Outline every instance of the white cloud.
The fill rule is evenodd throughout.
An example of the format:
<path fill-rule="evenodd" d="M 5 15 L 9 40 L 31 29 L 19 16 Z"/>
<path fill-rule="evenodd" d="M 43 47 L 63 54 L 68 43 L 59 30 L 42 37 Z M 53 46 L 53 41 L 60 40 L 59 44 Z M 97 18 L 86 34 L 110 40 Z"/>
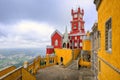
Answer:
<path fill-rule="evenodd" d="M 5 47 L 9 48 L 13 48 L 17 47 L 21 48 L 25 47 L 23 48 L 28 47 L 44 47 L 49 44 L 50 44 L 50 38 L 51 40 L 50 36 L 53 32 L 56 29 L 52 28 L 54 27 L 46 23 L 42 23 L 31 21 L 24 20 L 20 22 L 13 25 L 5 26 L 4 24 L 4 29 L 2 30 L 6 30 L 8 32 L 6 37 L 0 37 L 0 48 L 5 48 Z"/>
<path fill-rule="evenodd" d="M 0 24 L 0 48 L 5 47 L 34 47 L 45 46 L 48 44 L 50 44 L 50 36 L 56 28 L 57 29 L 63 33 L 66 26 L 66 24 L 69 32 L 71 30 L 71 26 L 70 21 L 72 20 L 71 11 L 72 7 L 73 9 L 77 9 L 80 5 L 80 8 L 84 9 L 85 15 L 84 14 L 85 28 L 86 30 L 90 30 L 97 17 L 96 13 L 95 6 L 93 3 L 93 0 L 52 0 L 54 1 L 50 1 L 50 3 L 50 4 L 54 3 L 58 3 L 56 4 L 55 4 L 56 7 L 53 5 L 46 4 L 40 3 L 38 6 L 38 4 L 34 4 L 38 7 L 33 6 L 30 6 L 30 9 L 25 8 L 23 9 L 20 5 L 20 9 L 15 8 L 20 12 L 19 13 L 21 14 L 17 15 L 14 11 L 15 11 L 14 9 L 12 15 L 9 13 L 10 21 L 12 22 L 12 19 L 14 24 L 10 24 L 4 23 L 6 24 Z M 15 23 L 14 21 L 14 17 L 16 15 L 18 19 L 18 23 Z M 21 20 L 21 17 L 18 17 L 23 15 L 23 18 L 27 19 L 29 20 Z M 38 22 L 44 20 L 46 22 Z M 3 11 L 1 12 L 3 12 L 7 14 L 8 13 Z M 42 5 L 45 5 L 45 7 L 42 7 Z M 5 21 L 1 18 L 3 22 Z M 13 16 L 12 17 L 13 13 L 15 15 Z M 7 16 L 6 18 L 8 17 L 6 14 L 5 16 Z M 8 9 L 11 10 L 11 9 L 12 8 Z M 24 17 L 24 16 L 28 16 L 26 17 Z M 34 0 L 32 1 L 35 2 Z M 24 10 L 22 11 L 19 10 Z M 9 20 L 7 19 L 4 20 Z M 47 1 L 48 3 L 49 1 Z M 45 2 L 46 3 L 46 0 Z M 32 7 L 32 10 L 31 8 Z M 33 12 L 35 13 L 32 13 Z M 24 15 L 25 14 L 27 15 Z M 49 24 L 50 23 L 52 24 Z"/>

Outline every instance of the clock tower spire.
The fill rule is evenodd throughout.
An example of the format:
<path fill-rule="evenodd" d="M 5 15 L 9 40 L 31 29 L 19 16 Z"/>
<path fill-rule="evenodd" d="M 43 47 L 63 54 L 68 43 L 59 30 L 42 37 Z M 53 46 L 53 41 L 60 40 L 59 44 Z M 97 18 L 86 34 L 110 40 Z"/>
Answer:
<path fill-rule="evenodd" d="M 72 17 L 71 26 L 71 32 L 69 33 L 76 33 L 80 32 L 81 33 L 85 33 L 84 28 L 84 24 L 85 22 L 83 20 L 84 12 L 83 8 L 82 10 L 79 8 L 75 10 L 72 9 L 71 12 Z"/>

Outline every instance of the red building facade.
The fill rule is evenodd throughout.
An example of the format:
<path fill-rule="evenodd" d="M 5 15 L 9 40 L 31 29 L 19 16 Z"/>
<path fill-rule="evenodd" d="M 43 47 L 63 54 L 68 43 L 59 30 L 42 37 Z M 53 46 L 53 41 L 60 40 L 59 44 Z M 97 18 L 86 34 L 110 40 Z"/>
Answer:
<path fill-rule="evenodd" d="M 69 32 L 67 32 L 67 26 L 64 34 L 61 34 L 58 30 L 54 31 L 54 32 L 51 36 L 51 46 L 54 48 L 68 48 L 73 49 L 78 48 L 82 49 L 82 42 L 84 35 L 85 37 L 84 23 L 85 23 L 83 19 L 84 14 L 84 10 L 82 8 L 82 11 L 79 7 L 77 10 L 72 10 L 74 9 L 71 10 L 72 20 L 70 23 L 71 23 L 71 31 Z M 46 54 L 47 53 L 49 54 L 53 52 L 53 49 L 48 47 L 46 50 Z"/>
<path fill-rule="evenodd" d="M 54 32 L 51 36 L 51 45 L 55 48 L 62 48 L 62 34 L 57 30 L 55 31 Z"/>
<path fill-rule="evenodd" d="M 54 53 L 54 47 L 52 46 L 47 46 L 46 50 L 46 54 L 50 54 Z"/>

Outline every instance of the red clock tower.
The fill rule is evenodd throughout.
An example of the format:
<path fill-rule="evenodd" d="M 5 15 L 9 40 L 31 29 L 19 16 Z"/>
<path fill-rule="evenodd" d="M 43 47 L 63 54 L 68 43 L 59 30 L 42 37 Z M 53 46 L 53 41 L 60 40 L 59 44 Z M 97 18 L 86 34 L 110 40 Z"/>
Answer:
<path fill-rule="evenodd" d="M 71 13 L 72 17 L 71 26 L 71 30 L 69 34 L 70 43 L 70 47 L 71 49 L 78 48 L 82 48 L 82 41 L 84 34 L 85 36 L 84 24 L 85 22 L 83 20 L 84 12 L 83 8 L 82 11 L 79 7 L 77 10 L 73 10 L 72 8 Z"/>

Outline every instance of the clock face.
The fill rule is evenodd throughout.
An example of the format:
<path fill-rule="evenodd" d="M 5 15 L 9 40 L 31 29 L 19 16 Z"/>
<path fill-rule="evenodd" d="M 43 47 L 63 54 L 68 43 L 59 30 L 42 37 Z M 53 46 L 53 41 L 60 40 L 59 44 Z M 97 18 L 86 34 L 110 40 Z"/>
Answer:
<path fill-rule="evenodd" d="M 77 14 L 76 15 L 75 13 L 74 18 L 77 18 Z"/>

